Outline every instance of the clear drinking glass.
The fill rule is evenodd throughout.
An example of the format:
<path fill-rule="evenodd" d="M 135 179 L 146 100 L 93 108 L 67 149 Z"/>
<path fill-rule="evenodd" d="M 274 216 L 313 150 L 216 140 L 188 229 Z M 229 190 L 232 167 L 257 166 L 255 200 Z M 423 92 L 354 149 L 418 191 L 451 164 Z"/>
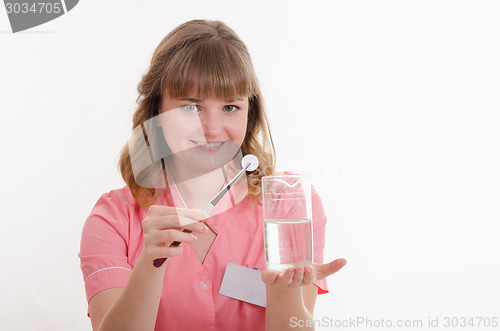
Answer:
<path fill-rule="evenodd" d="M 264 233 L 266 269 L 283 270 L 298 265 L 312 264 L 313 258 L 312 225 L 311 186 L 309 177 L 304 175 L 279 175 L 275 176 L 262 176 Z"/>

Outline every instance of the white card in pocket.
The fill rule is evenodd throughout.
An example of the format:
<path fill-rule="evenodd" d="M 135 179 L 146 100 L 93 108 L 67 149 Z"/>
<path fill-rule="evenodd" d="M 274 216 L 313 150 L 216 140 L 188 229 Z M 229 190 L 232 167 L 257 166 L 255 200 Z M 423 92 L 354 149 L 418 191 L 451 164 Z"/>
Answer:
<path fill-rule="evenodd" d="M 266 307 L 266 288 L 265 284 L 261 279 L 261 271 L 233 263 L 228 263 L 220 288 L 219 294 L 256 305 L 263 307 Z"/>

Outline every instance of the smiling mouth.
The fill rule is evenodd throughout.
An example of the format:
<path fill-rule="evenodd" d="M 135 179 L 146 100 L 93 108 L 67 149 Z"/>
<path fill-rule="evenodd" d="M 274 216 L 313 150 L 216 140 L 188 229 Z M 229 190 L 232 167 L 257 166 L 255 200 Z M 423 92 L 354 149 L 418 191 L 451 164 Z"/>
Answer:
<path fill-rule="evenodd" d="M 221 146 L 224 142 L 220 142 L 204 143 L 190 140 L 194 143 L 199 146 L 206 148 L 216 148 Z"/>

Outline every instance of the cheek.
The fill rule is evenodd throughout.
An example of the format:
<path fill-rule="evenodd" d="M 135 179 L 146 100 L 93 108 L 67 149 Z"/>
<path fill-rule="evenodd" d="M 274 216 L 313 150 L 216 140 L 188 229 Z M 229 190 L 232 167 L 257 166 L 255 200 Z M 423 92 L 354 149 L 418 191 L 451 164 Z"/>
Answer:
<path fill-rule="evenodd" d="M 178 116 L 175 113 L 169 116 L 163 116 L 161 120 L 161 126 L 167 143 L 171 142 L 173 144 L 177 143 L 182 140 L 189 136 L 195 131 L 201 128 L 200 122 L 198 118 L 189 118 Z"/>
<path fill-rule="evenodd" d="M 165 140 L 172 151 L 173 152 L 177 152 L 180 148 L 179 144 L 182 139 L 182 135 L 183 131 L 179 126 L 175 125 L 172 124 L 172 121 L 162 121 L 161 126 Z"/>
<path fill-rule="evenodd" d="M 233 140 L 241 145 L 242 144 L 245 137 L 247 126 L 247 118 L 245 117 L 238 121 L 231 127 L 231 133 Z"/>

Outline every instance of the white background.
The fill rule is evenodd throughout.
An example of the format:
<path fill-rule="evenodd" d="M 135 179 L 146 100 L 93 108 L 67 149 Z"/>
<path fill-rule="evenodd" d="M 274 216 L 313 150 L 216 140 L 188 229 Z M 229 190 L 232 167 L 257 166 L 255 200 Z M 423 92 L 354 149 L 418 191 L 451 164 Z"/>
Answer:
<path fill-rule="evenodd" d="M 229 24 L 248 45 L 266 100 L 281 169 L 310 173 L 321 196 L 328 216 L 326 260 L 345 256 L 349 263 L 342 271 L 328 279 L 331 293 L 319 297 L 314 317 L 322 322 L 321 329 L 333 328 L 333 322 L 367 317 L 373 321 L 422 320 L 424 328 L 406 328 L 425 330 L 429 319 L 438 318 L 442 330 L 446 317 L 500 317 L 499 170 L 500 4 L 495 1 L 109 1 L 84 0 L 65 16 L 22 33 L 12 34 L 4 8 L 0 6 L 0 172 L 1 176 L 0 285 L 0 330 L 91 330 L 78 258 L 81 227 L 100 194 L 124 185 L 116 167 L 118 155 L 129 135 L 137 85 L 158 42 L 175 26 L 193 18 L 219 19 Z M 357 329 L 371 329 L 360 323 Z"/>

